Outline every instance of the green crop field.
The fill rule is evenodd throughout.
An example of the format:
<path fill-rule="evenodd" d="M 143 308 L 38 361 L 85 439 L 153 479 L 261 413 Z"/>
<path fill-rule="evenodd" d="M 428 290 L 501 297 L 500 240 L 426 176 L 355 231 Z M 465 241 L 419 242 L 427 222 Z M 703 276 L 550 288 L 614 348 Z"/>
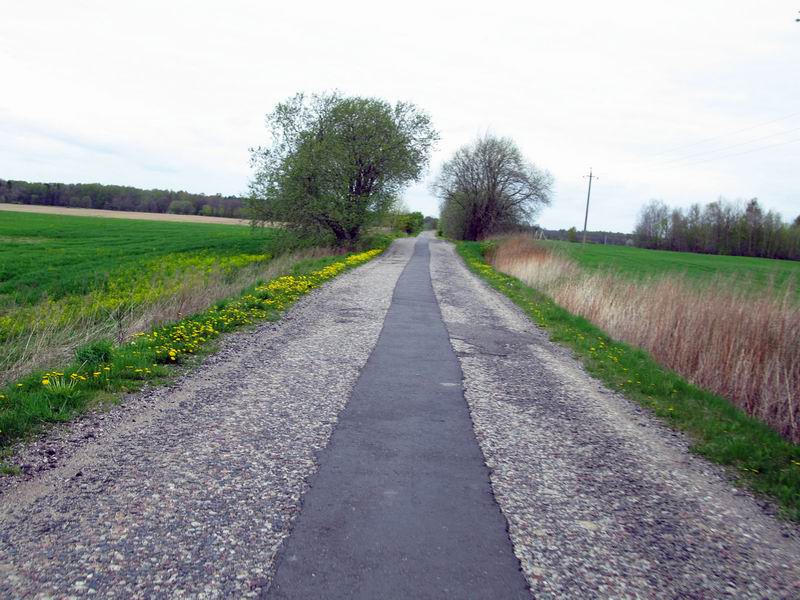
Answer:
<path fill-rule="evenodd" d="M 609 269 L 624 275 L 638 277 L 656 276 L 666 274 L 683 274 L 697 280 L 710 280 L 717 276 L 735 279 L 747 287 L 754 289 L 772 285 L 777 289 L 782 289 L 790 281 L 797 290 L 800 279 L 800 262 L 746 257 L 714 255 L 654 250 L 614 245 L 582 244 L 552 241 L 546 243 L 566 254 L 586 269 Z"/>
<path fill-rule="evenodd" d="M 71 295 L 83 295 L 105 286 L 117 275 L 131 276 L 144 265 L 162 264 L 176 258 L 203 255 L 232 259 L 237 256 L 255 256 L 275 253 L 281 245 L 290 242 L 290 233 L 274 229 L 252 229 L 242 226 L 127 220 L 4 212 L 0 212 L 0 311 L 15 306 L 35 304 L 46 297 L 55 300 Z"/>
<path fill-rule="evenodd" d="M 153 324 L 162 323 L 205 308 L 216 300 L 235 294 L 269 274 L 276 252 L 300 246 L 300 241 L 290 232 L 276 229 L 255 229 L 234 225 L 126 220 L 0 211 L 0 381 L 22 375 L 29 368 L 45 367 L 64 359 L 76 346 L 94 339 L 122 339 Z"/>

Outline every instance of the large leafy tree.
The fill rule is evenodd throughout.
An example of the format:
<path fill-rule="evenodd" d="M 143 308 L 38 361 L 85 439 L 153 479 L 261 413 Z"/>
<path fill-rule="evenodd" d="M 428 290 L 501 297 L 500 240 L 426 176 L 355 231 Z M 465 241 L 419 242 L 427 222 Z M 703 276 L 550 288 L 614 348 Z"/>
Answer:
<path fill-rule="evenodd" d="M 351 246 L 359 237 L 364 227 L 380 218 L 394 203 L 403 187 L 422 176 L 429 160 L 430 153 L 438 137 L 429 116 L 412 104 L 399 102 L 393 106 L 381 99 L 344 96 L 338 93 L 307 96 L 300 94 L 280 104 L 267 117 L 267 124 L 273 136 L 272 145 L 251 150 L 256 174 L 251 182 L 250 206 L 254 222 L 281 221 L 300 229 L 331 233 L 340 245 Z"/>

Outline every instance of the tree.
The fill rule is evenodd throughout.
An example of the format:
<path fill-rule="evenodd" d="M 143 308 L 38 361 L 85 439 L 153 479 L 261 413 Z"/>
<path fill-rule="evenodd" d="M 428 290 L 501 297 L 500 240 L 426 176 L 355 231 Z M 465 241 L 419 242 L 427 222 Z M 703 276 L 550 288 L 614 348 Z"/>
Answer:
<path fill-rule="evenodd" d="M 438 226 L 439 219 L 429 216 L 425 216 L 423 220 L 423 230 L 437 230 Z"/>
<path fill-rule="evenodd" d="M 573 226 L 567 230 L 567 240 L 572 243 L 577 243 L 578 239 L 576 227 Z"/>
<path fill-rule="evenodd" d="M 189 200 L 181 199 L 183 200 L 176 199 L 171 202 L 168 208 L 168 213 L 189 215 L 187 214 L 194 214 L 194 208 L 192 204 Z"/>
<path fill-rule="evenodd" d="M 408 234 L 416 234 L 423 230 L 424 218 L 422 212 L 409 212 L 407 213 L 402 213 L 399 217 L 397 223 L 397 228 L 402 231 Z"/>
<path fill-rule="evenodd" d="M 510 227 L 531 223 L 541 207 L 549 204 L 553 179 L 549 172 L 541 170 L 524 158 L 520 150 L 511 139 L 487 135 L 459 149 L 449 161 L 445 162 L 431 188 L 441 201 L 441 213 L 446 235 L 460 239 L 475 240 Z"/>
<path fill-rule="evenodd" d="M 301 93 L 278 105 L 266 118 L 273 137 L 271 146 L 252 149 L 252 160 L 256 171 L 250 186 L 251 196 L 249 204 L 254 222 L 283 221 L 296 228 L 313 232 L 331 233 L 339 245 L 353 246 L 366 225 L 378 219 L 390 208 L 405 185 L 420 179 L 428 163 L 431 150 L 438 139 L 429 116 L 412 104 L 399 102 L 393 106 L 381 99 L 344 96 L 338 93 L 306 96 Z"/>
<path fill-rule="evenodd" d="M 651 200 L 641 211 L 638 222 L 634 230 L 634 235 L 637 245 L 654 249 L 663 249 L 667 244 L 670 221 L 670 212 L 668 207 L 660 200 Z"/>

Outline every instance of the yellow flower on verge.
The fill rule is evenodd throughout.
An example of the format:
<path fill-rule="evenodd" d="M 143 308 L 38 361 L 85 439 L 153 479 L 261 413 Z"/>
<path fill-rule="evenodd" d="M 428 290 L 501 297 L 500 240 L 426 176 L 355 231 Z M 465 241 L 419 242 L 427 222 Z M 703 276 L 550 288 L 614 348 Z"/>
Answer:
<path fill-rule="evenodd" d="M 43 386 L 44 384 L 45 386 L 50 384 L 50 382 L 48 378 L 43 378 L 41 382 Z"/>

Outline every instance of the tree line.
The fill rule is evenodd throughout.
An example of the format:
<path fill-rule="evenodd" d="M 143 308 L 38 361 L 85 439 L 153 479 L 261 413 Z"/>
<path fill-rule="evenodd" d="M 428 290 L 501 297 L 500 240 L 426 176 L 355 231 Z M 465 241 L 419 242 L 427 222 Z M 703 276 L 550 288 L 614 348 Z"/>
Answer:
<path fill-rule="evenodd" d="M 237 197 L 217 195 L 194 194 L 183 191 L 157 190 L 147 190 L 126 186 L 95 184 L 34 183 L 22 181 L 0 179 L 0 202 L 22 204 L 128 211 L 183 214 L 239 218 L 243 217 L 244 200 Z"/>
<path fill-rule="evenodd" d="M 659 200 L 651 200 L 641 211 L 634 233 L 635 245 L 645 248 L 728 255 L 800 260 L 800 215 L 790 224 L 785 223 L 780 214 L 770 210 L 765 212 L 755 197 L 745 204 L 721 198 L 702 207 L 695 203 L 687 209 L 669 207 Z"/>
<path fill-rule="evenodd" d="M 599 230 L 597 231 L 588 230 L 586 233 L 586 238 L 588 242 L 596 244 L 613 245 L 633 245 L 632 234 L 626 233 Z M 566 241 L 574 243 L 581 241 L 583 232 L 579 232 L 575 226 L 570 228 L 554 230 L 542 229 L 544 239 L 553 240 Z"/>

